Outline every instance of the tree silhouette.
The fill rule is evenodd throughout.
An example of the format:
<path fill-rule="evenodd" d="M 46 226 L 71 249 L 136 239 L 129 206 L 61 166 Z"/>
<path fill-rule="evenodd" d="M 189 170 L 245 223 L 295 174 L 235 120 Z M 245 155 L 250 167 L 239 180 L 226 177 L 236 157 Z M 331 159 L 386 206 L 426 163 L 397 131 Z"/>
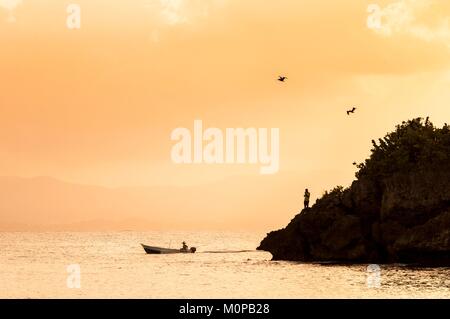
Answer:
<path fill-rule="evenodd" d="M 359 170 L 356 174 L 356 178 L 366 177 L 374 179 L 378 179 L 390 176 L 396 172 L 405 172 L 413 169 L 432 168 L 440 169 L 443 165 L 445 167 L 449 164 L 450 146 L 450 132 L 449 127 L 446 123 L 442 128 L 437 128 L 430 122 L 428 118 L 424 121 L 421 117 L 405 122 L 397 126 L 395 131 L 387 134 L 384 138 L 379 139 L 378 142 L 372 140 L 373 146 L 370 157 L 365 162 L 358 165 Z"/>

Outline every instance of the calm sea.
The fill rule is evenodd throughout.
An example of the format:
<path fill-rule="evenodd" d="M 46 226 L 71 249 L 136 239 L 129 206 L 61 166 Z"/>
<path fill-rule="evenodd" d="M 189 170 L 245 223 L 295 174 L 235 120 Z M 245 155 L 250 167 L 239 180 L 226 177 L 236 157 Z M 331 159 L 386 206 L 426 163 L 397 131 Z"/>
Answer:
<path fill-rule="evenodd" d="M 337 266 L 286 262 L 272 262 L 270 253 L 253 251 L 265 234 L 248 233 L 202 232 L 121 232 L 102 233 L 51 232 L 45 233 L 0 233 L 0 298 L 226 298 L 417 298 L 450 298 L 450 268 L 412 268 L 400 265 L 390 266 L 380 265 L 379 272 L 377 267 L 368 269 L 368 265 Z M 146 255 L 140 244 L 178 248 L 183 240 L 198 249 L 196 254 Z"/>

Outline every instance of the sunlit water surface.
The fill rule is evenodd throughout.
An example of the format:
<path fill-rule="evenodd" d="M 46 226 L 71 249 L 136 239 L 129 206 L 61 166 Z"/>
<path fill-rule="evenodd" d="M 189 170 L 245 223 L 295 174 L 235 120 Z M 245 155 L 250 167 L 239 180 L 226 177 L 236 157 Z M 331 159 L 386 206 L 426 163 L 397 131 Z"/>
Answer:
<path fill-rule="evenodd" d="M 380 265 L 379 288 L 373 274 L 367 271 L 367 265 L 338 266 L 271 261 L 271 253 L 254 251 L 264 234 L 251 233 L 201 232 L 138 232 L 84 233 L 0 233 L 0 298 L 450 298 L 450 268 L 415 268 L 399 265 Z M 196 254 L 146 255 L 139 243 L 157 246 L 178 248 L 183 240 L 197 248 Z M 68 288 L 68 266 L 74 264 L 80 265 L 80 288 Z M 221 252 L 217 251 L 247 251 L 243 252 Z"/>

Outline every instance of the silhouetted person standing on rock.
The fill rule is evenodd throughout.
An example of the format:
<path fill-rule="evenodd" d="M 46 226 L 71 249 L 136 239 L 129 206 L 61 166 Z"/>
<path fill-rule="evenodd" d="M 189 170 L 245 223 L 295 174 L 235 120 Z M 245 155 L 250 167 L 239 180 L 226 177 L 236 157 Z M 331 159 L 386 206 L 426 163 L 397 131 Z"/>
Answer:
<path fill-rule="evenodd" d="M 307 208 L 309 208 L 310 193 L 309 193 L 308 189 L 305 189 L 304 198 L 304 206 L 305 210 Z"/>

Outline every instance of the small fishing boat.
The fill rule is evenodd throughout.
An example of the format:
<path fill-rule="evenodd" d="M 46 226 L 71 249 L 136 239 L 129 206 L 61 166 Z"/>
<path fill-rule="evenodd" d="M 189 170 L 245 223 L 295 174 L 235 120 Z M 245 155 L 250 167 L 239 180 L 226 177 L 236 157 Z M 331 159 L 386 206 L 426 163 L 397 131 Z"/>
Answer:
<path fill-rule="evenodd" d="M 149 246 L 142 244 L 141 244 L 147 254 L 167 254 L 186 253 L 194 253 L 196 252 L 196 248 L 194 247 L 189 248 L 191 249 L 182 250 L 184 249 L 179 249 L 163 248 L 159 247 Z"/>

